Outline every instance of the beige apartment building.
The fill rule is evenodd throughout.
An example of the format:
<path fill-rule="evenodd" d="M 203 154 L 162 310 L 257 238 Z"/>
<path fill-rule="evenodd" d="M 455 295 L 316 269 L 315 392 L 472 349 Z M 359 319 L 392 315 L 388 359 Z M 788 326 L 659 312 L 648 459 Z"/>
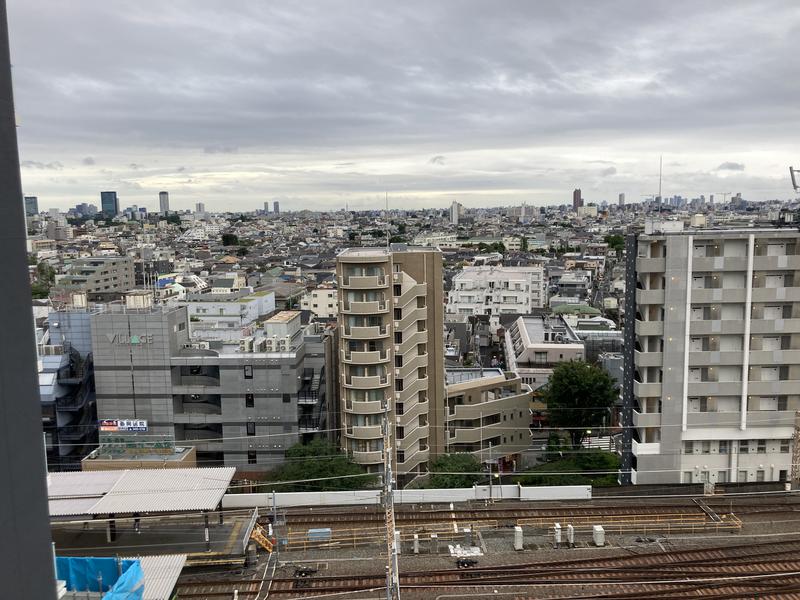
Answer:
<path fill-rule="evenodd" d="M 386 410 L 394 429 L 393 458 L 399 482 L 407 481 L 426 471 L 430 457 L 442 452 L 445 444 L 442 411 L 430 410 L 431 406 L 443 406 L 445 394 L 444 366 L 442 256 L 436 248 L 410 248 L 403 246 L 399 248 L 356 248 L 343 251 L 337 258 L 337 279 L 339 286 L 341 444 L 354 460 L 371 472 L 381 472 L 383 459 L 382 425 Z"/>

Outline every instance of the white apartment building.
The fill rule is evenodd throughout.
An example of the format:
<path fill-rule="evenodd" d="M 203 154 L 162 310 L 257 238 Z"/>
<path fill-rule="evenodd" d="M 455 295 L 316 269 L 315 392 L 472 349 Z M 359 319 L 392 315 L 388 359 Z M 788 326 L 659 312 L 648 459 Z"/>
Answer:
<path fill-rule="evenodd" d="M 800 403 L 800 232 L 787 229 L 700 230 L 629 237 L 626 254 L 636 259 L 629 261 L 626 298 L 626 369 L 623 393 L 623 422 L 630 433 L 630 478 L 633 483 L 670 483 L 786 481 L 790 474 L 794 415 Z"/>
<path fill-rule="evenodd" d="M 546 299 L 546 288 L 543 268 L 539 266 L 523 267 L 475 266 L 465 268 L 453 278 L 453 288 L 448 294 L 446 313 L 464 315 L 488 315 L 496 317 L 501 314 L 529 314 L 532 309 L 544 307 Z M 499 324 L 499 318 L 490 319 L 495 329 Z"/>
<path fill-rule="evenodd" d="M 306 292 L 301 299 L 301 309 L 310 311 L 317 317 L 321 319 L 332 319 L 338 317 L 338 311 L 337 288 L 331 285 L 322 285 Z"/>

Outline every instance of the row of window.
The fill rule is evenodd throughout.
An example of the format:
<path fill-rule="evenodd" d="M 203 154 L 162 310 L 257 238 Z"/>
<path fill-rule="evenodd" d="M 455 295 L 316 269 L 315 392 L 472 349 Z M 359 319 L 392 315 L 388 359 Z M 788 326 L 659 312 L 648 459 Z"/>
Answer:
<path fill-rule="evenodd" d="M 738 454 L 767 454 L 768 440 L 762 439 L 758 440 L 743 440 L 735 441 L 724 440 L 684 441 L 684 445 L 683 450 L 684 454 L 710 454 L 714 453 L 727 454 L 738 450 Z M 777 445 L 779 453 L 790 453 L 790 439 L 783 439 L 781 440 L 769 440 L 773 448 Z"/>

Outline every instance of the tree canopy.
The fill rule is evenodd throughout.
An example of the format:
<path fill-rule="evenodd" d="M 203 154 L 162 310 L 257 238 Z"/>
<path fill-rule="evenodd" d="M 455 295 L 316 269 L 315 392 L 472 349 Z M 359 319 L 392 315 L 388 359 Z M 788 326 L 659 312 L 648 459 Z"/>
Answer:
<path fill-rule="evenodd" d="M 604 237 L 604 241 L 608 244 L 609 248 L 613 249 L 620 253 L 624 250 L 624 246 L 625 244 L 623 235 L 613 235 L 609 234 Z"/>
<path fill-rule="evenodd" d="M 315 440 L 307 444 L 297 444 L 286 450 L 286 462 L 268 475 L 268 489 L 276 488 L 280 491 L 337 491 L 362 489 L 376 486 L 377 478 L 373 475 L 362 475 L 365 471 L 335 446 L 323 440 Z M 304 481 L 300 483 L 278 483 L 318 479 L 320 481 Z"/>
<path fill-rule="evenodd" d="M 239 244 L 238 236 L 232 233 L 222 233 L 222 242 L 223 246 L 233 246 Z"/>
<path fill-rule="evenodd" d="M 464 453 L 455 453 L 440 456 L 431 462 L 429 468 L 431 475 L 425 485 L 426 488 L 457 488 L 472 487 L 474 483 L 480 481 L 483 475 L 479 474 L 482 470 L 482 465 L 472 454 Z"/>
<path fill-rule="evenodd" d="M 609 419 L 609 408 L 617 401 L 618 394 L 614 381 L 606 371 L 594 365 L 581 361 L 571 361 L 558 364 L 554 369 L 552 376 L 542 392 L 542 398 L 547 406 L 549 423 L 555 427 L 568 429 L 574 447 L 579 447 L 588 430 L 601 426 Z"/>

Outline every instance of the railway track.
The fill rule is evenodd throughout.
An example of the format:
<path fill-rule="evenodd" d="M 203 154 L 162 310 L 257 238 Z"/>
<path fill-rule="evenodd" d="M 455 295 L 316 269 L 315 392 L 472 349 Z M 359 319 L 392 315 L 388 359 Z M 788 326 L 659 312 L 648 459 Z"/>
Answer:
<path fill-rule="evenodd" d="M 668 515 L 700 515 L 703 509 L 690 502 L 685 504 L 631 505 L 541 507 L 523 507 L 506 505 L 501 507 L 458 509 L 439 508 L 426 510 L 400 510 L 396 512 L 397 525 L 406 526 L 449 522 L 478 523 L 485 521 L 495 521 L 499 525 L 510 525 L 522 520 L 538 520 L 554 522 L 585 517 Z M 367 525 L 383 523 L 383 515 L 372 507 L 366 508 L 354 507 L 349 511 L 336 510 L 290 511 L 286 513 L 287 524 L 294 528 L 322 526 L 344 527 L 359 524 Z M 731 512 L 738 515 L 800 512 L 800 501 L 789 500 L 782 502 L 734 501 L 710 497 L 702 499 L 709 508 L 723 512 Z"/>
<path fill-rule="evenodd" d="M 716 594 L 703 594 L 709 597 L 746 597 L 755 593 L 761 598 L 770 593 L 784 594 L 774 597 L 791 598 L 787 594 L 800 592 L 800 540 L 765 544 L 753 544 L 608 557 L 601 559 L 580 559 L 552 562 L 542 562 L 467 569 L 455 569 L 400 573 L 401 588 L 418 592 L 435 589 L 492 586 L 536 586 L 544 589 L 549 586 L 586 585 L 608 587 L 608 594 L 596 597 L 673 597 L 705 590 Z M 353 593 L 381 589 L 385 584 L 385 574 L 372 574 L 294 578 L 288 577 L 273 578 L 269 597 L 288 598 L 312 595 Z"/>

